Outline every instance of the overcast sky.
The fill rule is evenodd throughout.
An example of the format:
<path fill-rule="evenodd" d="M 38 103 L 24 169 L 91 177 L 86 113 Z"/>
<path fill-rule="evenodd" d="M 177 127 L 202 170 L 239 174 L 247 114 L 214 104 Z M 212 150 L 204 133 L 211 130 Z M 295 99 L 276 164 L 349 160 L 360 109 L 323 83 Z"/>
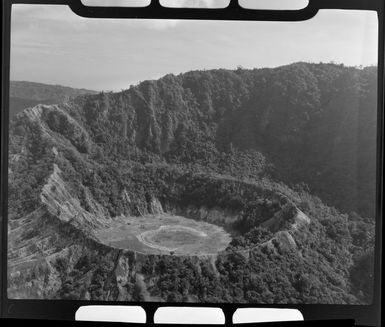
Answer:
<path fill-rule="evenodd" d="M 299 61 L 318 62 L 328 62 L 332 61 L 352 66 L 377 64 L 377 15 L 373 12 L 345 11 L 321 11 L 313 19 L 303 22 L 226 22 L 204 21 L 146 20 L 127 20 L 91 19 L 78 17 L 67 6 L 29 5 L 13 5 L 12 14 L 11 49 L 11 80 L 24 80 L 101 90 L 120 90 L 147 79 L 154 79 L 169 73 L 175 74 L 197 69 L 227 68 L 233 69 L 240 65 L 246 68 L 265 67 L 273 67 Z"/>

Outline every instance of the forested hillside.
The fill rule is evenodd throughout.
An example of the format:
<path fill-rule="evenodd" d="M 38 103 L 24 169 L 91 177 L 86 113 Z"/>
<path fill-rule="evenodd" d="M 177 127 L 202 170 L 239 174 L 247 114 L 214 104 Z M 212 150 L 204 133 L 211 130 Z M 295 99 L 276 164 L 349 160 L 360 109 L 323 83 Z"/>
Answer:
<path fill-rule="evenodd" d="M 168 75 L 157 81 L 146 81 L 121 93 L 101 94 L 92 97 L 78 98 L 71 113 L 75 119 L 88 125 L 92 138 L 110 155 L 132 157 L 132 149 L 139 149 L 148 154 L 155 155 L 171 163 L 198 164 L 223 171 L 219 165 L 239 160 L 236 164 L 251 169 L 249 178 L 255 175 L 264 165 L 266 157 L 274 167 L 270 172 L 277 178 L 287 183 L 306 183 L 313 194 L 320 195 L 324 201 L 346 212 L 355 211 L 365 216 L 374 216 L 376 123 L 376 67 L 370 67 L 362 70 L 329 64 L 311 64 L 299 63 L 274 69 L 195 71 L 177 76 Z M 245 170 L 240 167 L 227 167 L 233 169 L 232 175 Z M 222 156 L 231 156 L 230 160 Z"/>
<path fill-rule="evenodd" d="M 11 124 L 9 182 L 10 269 L 9 278 L 9 296 L 16 298 L 48 298 L 204 302 L 315 303 L 371 303 L 372 289 L 375 192 L 376 125 L 376 67 L 357 69 L 340 65 L 298 63 L 273 69 L 192 71 L 178 76 L 168 75 L 156 81 L 145 81 L 122 92 L 79 96 L 62 105 L 40 106 L 26 110 L 14 118 Z M 126 217 L 154 219 L 165 212 L 220 226 L 233 237 L 226 250 L 210 255 L 147 255 L 129 248 L 116 248 L 100 238 L 102 231 L 109 231 Z"/>

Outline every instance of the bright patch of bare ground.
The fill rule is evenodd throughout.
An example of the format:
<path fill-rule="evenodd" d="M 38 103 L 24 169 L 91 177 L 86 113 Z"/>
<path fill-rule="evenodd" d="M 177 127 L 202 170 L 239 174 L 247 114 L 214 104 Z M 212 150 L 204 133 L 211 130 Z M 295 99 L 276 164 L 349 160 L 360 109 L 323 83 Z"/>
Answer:
<path fill-rule="evenodd" d="M 183 255 L 193 256 L 212 255 L 224 250 L 231 241 L 231 237 L 222 227 L 202 221 L 193 220 L 180 216 L 176 216 L 167 214 L 166 214 L 139 217 L 118 217 L 114 219 L 109 228 L 96 231 L 95 236 L 103 243 L 116 248 L 126 249 L 146 254 L 163 254 L 185 256 Z"/>

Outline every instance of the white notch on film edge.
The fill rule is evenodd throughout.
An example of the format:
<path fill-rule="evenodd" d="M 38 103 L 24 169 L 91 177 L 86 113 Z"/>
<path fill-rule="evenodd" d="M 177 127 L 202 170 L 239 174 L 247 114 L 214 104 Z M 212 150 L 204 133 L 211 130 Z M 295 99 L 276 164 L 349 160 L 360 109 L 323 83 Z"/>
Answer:
<path fill-rule="evenodd" d="M 118 306 L 90 305 L 88 306 L 82 306 L 76 311 L 75 316 L 75 321 L 94 321 L 117 322 L 123 322 L 142 323 L 146 323 L 146 315 L 145 311 L 142 307 L 138 306 Z"/>
<path fill-rule="evenodd" d="M 162 307 L 157 309 L 154 316 L 154 322 L 159 324 L 163 323 L 180 324 L 225 324 L 225 317 L 223 312 L 221 308 L 189 307 L 169 307 Z"/>
<path fill-rule="evenodd" d="M 240 308 L 236 310 L 233 316 L 233 324 L 250 323 L 274 322 L 285 321 L 303 321 L 304 319 L 302 313 L 297 309 L 284 309 L 262 308 Z"/>
<path fill-rule="evenodd" d="M 151 0 L 81 0 L 81 3 L 86 6 L 105 7 L 145 7 L 151 4 Z"/>

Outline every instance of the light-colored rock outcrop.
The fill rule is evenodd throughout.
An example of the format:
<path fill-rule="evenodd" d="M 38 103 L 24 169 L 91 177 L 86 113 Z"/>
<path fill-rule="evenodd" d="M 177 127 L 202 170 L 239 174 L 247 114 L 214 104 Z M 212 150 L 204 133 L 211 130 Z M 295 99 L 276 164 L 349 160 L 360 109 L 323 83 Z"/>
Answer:
<path fill-rule="evenodd" d="M 90 211 L 85 210 L 81 205 L 78 199 L 72 195 L 61 175 L 62 173 L 56 164 L 54 164 L 54 170 L 47 182 L 44 186 L 41 193 L 41 201 L 52 215 L 65 222 L 69 223 L 78 228 L 84 231 L 86 231 L 91 228 L 100 228 L 108 226 L 108 223 L 110 219 L 108 212 L 98 202 L 94 200 L 91 194 L 87 189 L 85 190 L 86 198 Z"/>
<path fill-rule="evenodd" d="M 262 227 L 268 228 L 275 233 L 274 237 L 258 246 L 266 249 L 271 252 L 297 250 L 297 245 L 295 239 L 296 233 L 301 233 L 302 228 L 308 226 L 311 222 L 310 218 L 306 215 L 292 203 L 288 203 L 270 219 L 261 224 Z"/>
<path fill-rule="evenodd" d="M 73 146 L 81 152 L 87 152 L 92 143 L 90 138 L 87 132 L 80 124 L 58 105 L 46 105 L 40 104 L 34 107 L 25 109 L 21 115 L 23 115 L 31 122 L 40 129 L 42 136 L 53 141 L 58 145 L 65 146 L 63 147 Z M 61 123 L 57 126 L 55 126 L 52 121 L 55 116 Z M 60 129 L 56 131 L 56 127 Z"/>
<path fill-rule="evenodd" d="M 269 228 L 272 232 L 276 232 L 282 229 L 286 224 L 290 224 L 289 229 L 297 230 L 302 227 L 310 224 L 310 219 L 299 209 L 292 203 L 290 202 L 283 206 L 281 210 L 277 211 L 273 217 L 268 220 L 264 221 L 261 225 L 261 227 Z"/>
<path fill-rule="evenodd" d="M 114 274 L 115 273 L 117 288 L 119 293 L 118 297 L 118 301 L 124 301 L 131 300 L 127 287 L 128 284 L 131 278 L 131 269 L 129 260 L 128 256 L 120 255 L 117 261 L 117 262 L 116 266 Z"/>

